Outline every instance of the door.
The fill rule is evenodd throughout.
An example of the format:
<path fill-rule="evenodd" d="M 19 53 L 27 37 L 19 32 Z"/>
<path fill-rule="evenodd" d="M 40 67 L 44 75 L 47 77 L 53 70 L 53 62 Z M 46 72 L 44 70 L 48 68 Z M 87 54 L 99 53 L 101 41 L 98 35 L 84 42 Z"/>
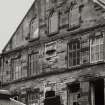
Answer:
<path fill-rule="evenodd" d="M 104 79 L 98 79 L 96 80 L 91 83 L 91 105 L 104 105 Z"/>

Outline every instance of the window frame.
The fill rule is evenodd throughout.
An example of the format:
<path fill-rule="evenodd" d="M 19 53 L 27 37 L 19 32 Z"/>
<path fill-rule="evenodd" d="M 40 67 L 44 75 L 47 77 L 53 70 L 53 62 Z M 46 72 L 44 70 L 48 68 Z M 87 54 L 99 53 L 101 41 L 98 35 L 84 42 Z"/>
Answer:
<path fill-rule="evenodd" d="M 79 8 L 78 4 L 72 4 L 72 1 L 71 3 L 72 5 L 71 6 L 68 13 L 68 24 L 69 30 L 71 30 L 76 29 L 80 27 L 81 19 Z M 79 15 L 78 20 L 79 24 L 77 25 L 72 25 L 71 27 L 71 11 L 72 13 L 73 9 L 77 9 L 78 8 Z"/>
<path fill-rule="evenodd" d="M 81 43 L 80 38 L 77 38 L 70 40 L 68 44 L 68 48 L 67 46 L 68 52 L 67 50 L 68 54 L 68 66 L 69 68 L 76 67 L 81 65 L 81 61 L 80 63 L 81 59 L 81 54 L 80 56 L 81 50 Z M 70 43 L 75 44 L 73 43 L 77 41 L 79 41 L 80 46 L 79 44 L 79 49 L 76 50 L 78 53 L 79 51 L 79 64 L 73 65 L 73 56 L 72 59 L 72 65 L 70 65 L 70 53 L 74 53 L 75 51 L 75 50 L 71 51 L 70 50 L 69 45 L 70 47 Z M 77 64 L 77 59 L 78 57 L 76 57 L 76 62 Z M 73 45 L 72 46 L 73 48 Z"/>
<path fill-rule="evenodd" d="M 30 38 L 29 38 L 29 41 L 33 41 L 33 40 L 36 40 L 39 39 L 40 36 L 39 36 L 40 28 L 39 28 L 39 18 L 37 17 L 32 18 L 30 22 Z M 35 24 L 38 21 L 38 23 L 37 24 L 38 26 L 37 26 L 37 29 L 35 29 L 36 30 L 32 29 L 33 24 Z M 34 36 L 34 33 L 38 29 L 38 33 L 37 33 L 38 35 L 37 36 Z M 36 20 L 38 20 L 36 21 Z M 34 22 L 35 22 L 35 23 Z M 34 28 L 35 28 L 35 27 Z M 33 30 L 34 30 L 34 31 Z"/>
<path fill-rule="evenodd" d="M 29 91 L 27 94 L 28 103 L 29 105 L 37 103 L 36 104 L 40 103 L 39 102 L 39 93 L 34 91 L 33 89 L 33 91 Z M 35 102 L 38 101 L 38 103 Z M 33 100 L 33 98 L 34 98 L 34 99 Z"/>
<path fill-rule="evenodd" d="M 21 58 L 20 57 L 14 58 L 11 61 L 12 62 L 12 78 L 14 82 L 16 80 L 22 79 L 23 77 L 22 77 L 22 63 L 21 63 Z M 16 60 L 19 60 L 20 62 L 21 63 L 19 67 L 21 67 L 21 69 L 20 70 L 18 69 L 18 72 L 16 72 L 16 63 L 17 61 Z M 16 73 L 18 75 L 18 78 L 16 78 Z M 21 75 L 19 76 L 19 73 L 21 73 Z M 15 65 L 14 64 L 15 63 Z M 15 67 L 14 66 L 15 66 Z M 15 69 L 14 69 L 15 68 Z"/>
<path fill-rule="evenodd" d="M 49 0 L 45 0 L 46 4 L 46 11 L 50 10 L 50 9 L 55 7 L 56 6 L 57 6 L 58 1 L 56 0 L 57 1 L 51 0 L 53 1 Z"/>
<path fill-rule="evenodd" d="M 49 16 L 48 19 L 48 36 L 51 36 L 58 33 L 59 31 L 59 12 L 57 11 L 51 11 Z M 57 28 L 56 31 L 52 31 L 51 26 L 52 28 L 51 23 L 53 22 L 50 22 L 54 20 L 53 18 L 55 17 L 53 16 L 57 16 L 57 20 L 58 22 L 56 24 Z M 52 19 L 52 20 L 51 20 L 51 19 Z"/>
<path fill-rule="evenodd" d="M 57 54 L 57 41 L 51 41 L 53 42 L 45 43 L 45 52 L 44 50 L 45 54 L 45 58 L 47 62 L 49 63 L 53 63 L 55 61 Z M 52 55 L 48 55 L 46 54 L 48 50 L 49 52 L 51 50 L 55 50 L 55 51 Z M 50 58 L 50 60 L 47 60 L 48 59 Z M 48 47 L 47 48 L 47 46 L 48 46 Z M 54 47 L 54 48 L 53 49 L 53 47 Z"/>
<path fill-rule="evenodd" d="M 71 105 L 70 103 L 72 103 L 72 105 L 73 105 L 74 102 L 79 103 L 79 100 L 78 99 L 80 98 L 81 89 L 80 89 L 81 87 L 80 87 L 80 83 L 79 82 L 77 82 L 76 81 L 71 84 L 69 84 L 69 83 L 67 84 L 67 96 L 68 98 L 67 98 L 67 105 Z M 75 91 L 76 86 L 78 86 L 77 90 Z M 75 87 L 73 85 L 75 85 Z M 74 99 L 73 97 L 75 97 Z M 71 100 L 72 97 L 72 100 Z M 78 105 L 78 104 L 75 104 Z M 74 87 L 74 88 L 73 87 Z M 74 89 L 74 90 L 73 89 Z M 72 91 L 73 90 L 73 91 Z"/>
<path fill-rule="evenodd" d="M 80 53 L 81 60 L 80 61 L 81 65 L 88 64 L 90 63 L 90 41 L 89 37 L 90 33 L 86 33 L 88 32 L 84 33 L 81 37 L 81 55 Z M 85 63 L 84 60 L 87 60 Z M 87 54 L 87 58 L 86 56 Z M 84 57 L 84 55 L 85 55 L 85 56 Z"/>
<path fill-rule="evenodd" d="M 35 58 L 37 56 L 38 58 L 39 53 L 37 52 L 33 52 L 35 53 L 28 54 L 28 69 L 29 77 L 37 76 L 39 74 L 38 71 L 38 67 L 36 66 L 34 66 L 37 65 L 38 61 L 38 59 L 34 60 L 34 56 Z M 32 64 L 33 66 L 34 67 L 31 66 Z M 33 63 L 32 61 L 33 58 Z M 35 65 L 33 64 L 35 63 Z"/>
<path fill-rule="evenodd" d="M 91 63 L 103 62 L 104 60 L 104 35 L 103 32 L 99 31 L 98 32 L 94 32 L 94 37 L 90 38 L 90 64 Z M 95 56 L 95 58 L 96 60 L 92 60 L 92 50 L 91 48 L 93 47 L 97 47 L 95 46 L 99 46 L 98 51 L 99 56 L 98 54 L 99 59 L 98 57 L 98 59 L 96 59 L 96 54 Z M 103 51 L 100 50 L 100 46 L 102 45 L 103 47 Z M 95 43 L 94 45 L 91 45 L 91 44 L 94 39 Z M 101 60 L 100 57 L 101 55 L 100 52 L 103 54 L 102 56 L 103 58 Z M 96 40 L 100 41 L 98 42 L 100 43 L 96 43 Z M 102 40 L 100 39 L 101 37 L 103 42 L 99 42 Z M 96 33 L 100 32 L 100 34 L 98 34 Z M 97 54 L 95 53 L 97 52 L 93 52 L 93 53 Z M 97 34 L 97 35 L 96 36 L 96 34 Z"/>
<path fill-rule="evenodd" d="M 1 78 L 3 83 L 9 83 L 10 82 L 12 78 L 10 77 L 12 77 L 11 66 L 11 59 L 7 57 L 5 57 L 3 61 L 2 59 L 1 62 L 3 65 L 2 65 L 4 70 L 1 72 L 1 76 L 3 76 Z M 8 79 L 7 77 L 8 75 Z"/>
<path fill-rule="evenodd" d="M 22 94 L 22 91 L 19 97 L 19 101 L 25 104 L 27 104 L 27 93 L 24 89 Z"/>

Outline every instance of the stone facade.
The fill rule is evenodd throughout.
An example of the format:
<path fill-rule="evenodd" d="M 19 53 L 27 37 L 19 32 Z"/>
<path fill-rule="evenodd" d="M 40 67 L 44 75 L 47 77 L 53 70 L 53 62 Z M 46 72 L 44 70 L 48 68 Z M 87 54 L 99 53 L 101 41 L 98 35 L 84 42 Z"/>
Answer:
<path fill-rule="evenodd" d="M 35 0 L 35 1 L 18 27 L 9 41 L 3 50 L 0 59 L 1 64 L 0 67 L 1 88 L 10 90 L 12 94 L 13 98 L 21 101 L 29 105 L 43 105 L 45 101 L 47 92 L 54 91 L 56 96 L 60 96 L 60 100 L 61 104 L 66 105 L 96 105 L 100 104 L 104 105 L 104 89 L 105 81 L 104 83 L 105 70 L 104 72 L 105 64 L 105 31 L 105 9 L 103 8 L 92 0 Z"/>

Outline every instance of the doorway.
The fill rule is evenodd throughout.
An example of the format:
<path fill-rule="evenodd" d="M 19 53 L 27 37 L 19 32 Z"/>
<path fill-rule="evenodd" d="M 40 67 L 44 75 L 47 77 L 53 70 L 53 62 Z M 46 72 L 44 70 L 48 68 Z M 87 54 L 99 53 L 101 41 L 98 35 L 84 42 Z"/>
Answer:
<path fill-rule="evenodd" d="M 98 79 L 96 80 L 91 83 L 91 105 L 104 105 L 104 79 Z"/>
<path fill-rule="evenodd" d="M 61 105 L 61 103 L 60 96 L 55 94 L 55 91 L 54 91 L 50 90 L 52 91 L 47 91 L 45 94 L 44 105 Z"/>
<path fill-rule="evenodd" d="M 68 105 L 79 105 L 78 99 L 80 98 L 80 83 L 74 83 L 76 82 L 73 83 L 69 85 L 68 86 Z"/>

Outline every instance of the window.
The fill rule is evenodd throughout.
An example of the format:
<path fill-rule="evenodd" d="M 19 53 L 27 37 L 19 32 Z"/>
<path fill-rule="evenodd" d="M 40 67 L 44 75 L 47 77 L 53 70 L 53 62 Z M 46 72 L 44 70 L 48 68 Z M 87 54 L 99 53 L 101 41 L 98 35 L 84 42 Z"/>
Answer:
<path fill-rule="evenodd" d="M 57 4 L 57 0 L 46 0 L 46 10 L 48 10 L 52 8 Z"/>
<path fill-rule="evenodd" d="M 26 67 L 27 66 L 27 62 L 23 62 L 23 60 L 22 60 L 23 58 L 22 58 L 23 56 L 18 58 L 14 58 L 14 59 L 12 59 L 12 74 L 13 74 L 13 80 L 18 80 L 19 79 L 27 77 L 27 68 Z M 24 55 L 25 56 L 25 55 Z"/>
<path fill-rule="evenodd" d="M 85 64 L 94 63 L 99 61 L 103 61 L 103 51 L 104 41 L 102 32 L 96 32 L 95 34 L 90 36 L 90 33 L 84 34 L 86 35 L 81 35 L 81 36 L 80 40 L 79 38 L 77 39 L 73 39 L 69 42 L 68 47 L 68 66 L 71 67 L 80 65 Z"/>
<path fill-rule="evenodd" d="M 46 12 L 48 10 L 50 6 L 49 7 L 50 1 L 51 0 L 46 0 Z"/>
<path fill-rule="evenodd" d="M 2 74 L 3 76 L 2 80 L 3 78 L 3 82 L 10 82 L 11 78 L 11 68 L 10 64 L 11 66 L 11 62 L 10 58 L 6 57 L 4 59 L 4 68 L 2 69 L 4 69 Z"/>
<path fill-rule="evenodd" d="M 80 65 L 80 40 L 78 39 L 74 39 L 76 40 L 71 41 L 68 46 L 69 47 L 68 51 L 69 55 L 68 61 L 69 59 L 69 67 L 73 66 Z"/>
<path fill-rule="evenodd" d="M 22 93 L 24 94 L 21 94 L 19 98 L 20 98 L 19 101 L 25 104 L 27 103 L 27 93 Z"/>
<path fill-rule="evenodd" d="M 100 61 L 103 61 L 103 36 L 101 32 L 99 32 L 95 33 L 99 35 L 98 36 L 94 36 L 94 37 L 90 39 L 90 62 L 92 63 Z"/>
<path fill-rule="evenodd" d="M 27 54 L 25 53 L 24 52 L 21 56 L 21 70 L 22 68 L 21 76 L 22 78 L 27 77 Z"/>
<path fill-rule="evenodd" d="M 81 38 L 81 64 L 84 64 L 89 63 L 89 58 L 90 56 L 89 55 L 90 51 L 89 46 L 90 48 L 89 43 L 90 45 L 89 40 L 89 34 L 84 34 L 86 35 L 82 35 Z"/>
<path fill-rule="evenodd" d="M 40 3 L 40 25 L 46 24 L 45 23 L 45 8 L 46 10 L 45 5 L 45 0 L 41 0 Z"/>
<path fill-rule="evenodd" d="M 69 86 L 68 87 L 68 105 L 79 105 L 80 91 L 80 84 L 78 83 L 74 83 Z"/>
<path fill-rule="evenodd" d="M 39 93 L 31 92 L 29 92 L 28 97 L 28 105 L 39 105 Z"/>
<path fill-rule="evenodd" d="M 29 70 L 30 74 L 29 72 L 30 76 L 34 76 L 39 74 L 40 73 L 39 64 L 39 60 L 38 62 L 39 58 L 38 53 L 32 53 L 34 54 L 30 54 L 29 57 Z"/>
<path fill-rule="evenodd" d="M 57 54 L 56 56 L 57 50 L 56 52 L 57 42 L 55 41 L 53 42 L 52 42 L 45 44 L 45 57 L 47 62 L 52 63 L 55 61 Z"/>
<path fill-rule="evenodd" d="M 12 62 L 13 67 L 12 65 L 13 69 L 13 80 L 17 80 L 21 78 L 21 74 L 22 70 L 21 65 L 21 59 L 19 58 L 15 59 L 13 59 Z"/>
<path fill-rule="evenodd" d="M 72 5 L 69 12 L 69 28 L 72 29 L 70 28 L 75 28 L 79 26 L 80 24 L 80 15 L 79 8 L 77 4 L 72 4 Z"/>
<path fill-rule="evenodd" d="M 63 8 L 64 9 L 60 9 L 59 18 L 59 28 L 62 29 L 60 28 L 64 28 L 68 27 L 69 24 L 68 23 L 69 19 L 68 21 L 68 14 L 67 9 L 65 9 L 67 7 Z M 66 3 L 65 5 L 66 6 Z"/>
<path fill-rule="evenodd" d="M 39 22 L 38 18 L 34 18 L 33 20 L 32 18 L 30 29 L 30 40 L 33 39 L 37 39 L 39 36 Z"/>
<path fill-rule="evenodd" d="M 53 13 L 49 18 L 49 34 L 53 34 L 57 32 L 58 32 L 58 13 L 57 12 L 53 12 Z"/>

